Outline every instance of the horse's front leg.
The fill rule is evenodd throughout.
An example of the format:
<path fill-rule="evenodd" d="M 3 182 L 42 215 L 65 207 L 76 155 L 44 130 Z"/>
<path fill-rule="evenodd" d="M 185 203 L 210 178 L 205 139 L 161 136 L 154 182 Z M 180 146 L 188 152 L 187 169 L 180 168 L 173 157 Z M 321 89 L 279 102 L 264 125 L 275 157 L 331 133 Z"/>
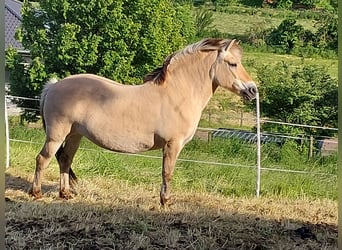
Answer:
<path fill-rule="evenodd" d="M 182 141 L 170 141 L 165 144 L 165 145 L 163 149 L 163 156 L 162 177 L 162 184 L 160 194 L 160 201 L 163 206 L 169 201 L 171 197 L 170 192 L 170 181 L 171 181 L 176 161 L 183 146 L 181 142 Z"/>

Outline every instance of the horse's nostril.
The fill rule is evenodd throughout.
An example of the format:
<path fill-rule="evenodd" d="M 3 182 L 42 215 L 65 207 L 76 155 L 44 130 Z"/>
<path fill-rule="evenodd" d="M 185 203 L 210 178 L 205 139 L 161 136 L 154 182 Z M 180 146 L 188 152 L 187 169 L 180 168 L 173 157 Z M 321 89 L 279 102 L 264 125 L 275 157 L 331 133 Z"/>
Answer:
<path fill-rule="evenodd" d="M 251 100 L 255 98 L 257 94 L 257 88 L 254 84 L 252 85 L 247 86 L 247 88 L 241 91 L 242 97 L 246 100 Z"/>
<path fill-rule="evenodd" d="M 254 86 L 253 86 L 249 88 L 249 92 L 254 95 L 256 95 L 257 91 L 257 88 Z"/>

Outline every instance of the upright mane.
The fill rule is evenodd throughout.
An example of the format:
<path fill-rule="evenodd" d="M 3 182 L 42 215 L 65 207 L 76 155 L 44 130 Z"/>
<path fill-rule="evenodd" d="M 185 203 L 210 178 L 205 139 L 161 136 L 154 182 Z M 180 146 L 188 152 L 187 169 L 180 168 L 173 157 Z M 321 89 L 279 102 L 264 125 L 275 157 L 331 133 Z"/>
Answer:
<path fill-rule="evenodd" d="M 191 54 L 197 51 L 210 51 L 219 50 L 223 47 L 230 43 L 232 41 L 229 39 L 219 39 L 216 38 L 212 39 L 204 39 L 200 41 L 193 44 L 189 45 L 183 49 L 168 56 L 164 61 L 163 65 L 150 73 L 144 78 L 144 82 L 151 81 L 156 84 L 159 85 L 163 84 L 165 82 L 168 66 L 174 62 L 176 60 L 186 55 Z"/>

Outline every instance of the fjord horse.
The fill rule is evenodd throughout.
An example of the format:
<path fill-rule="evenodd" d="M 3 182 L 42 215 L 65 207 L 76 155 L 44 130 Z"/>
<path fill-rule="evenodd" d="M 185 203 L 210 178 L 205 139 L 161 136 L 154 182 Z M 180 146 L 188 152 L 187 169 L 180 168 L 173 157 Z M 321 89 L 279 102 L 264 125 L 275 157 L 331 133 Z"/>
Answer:
<path fill-rule="evenodd" d="M 192 139 L 196 130 L 203 110 L 216 90 L 219 86 L 232 92 L 247 100 L 255 98 L 257 91 L 256 85 L 241 63 L 242 51 L 240 46 L 235 40 L 223 39 L 204 39 L 185 48 L 167 57 L 162 66 L 149 74 L 141 85 L 123 85 L 103 77 L 90 74 L 78 74 L 67 77 L 55 83 L 46 84 L 41 96 L 41 114 L 46 135 L 46 139 L 42 149 L 36 158 L 36 166 L 32 188 L 30 192 L 36 198 L 42 197 L 41 190 L 42 172 L 48 165 L 53 156 L 56 156 L 60 169 L 60 197 L 67 199 L 71 197 L 70 190 L 76 182 L 76 177 L 71 168 L 71 163 L 83 136 L 99 146 L 112 151 L 134 153 L 161 148 L 163 156 L 162 165 L 162 183 L 160 193 L 160 201 L 163 206 L 170 198 L 170 183 L 177 158 L 184 145 Z"/>

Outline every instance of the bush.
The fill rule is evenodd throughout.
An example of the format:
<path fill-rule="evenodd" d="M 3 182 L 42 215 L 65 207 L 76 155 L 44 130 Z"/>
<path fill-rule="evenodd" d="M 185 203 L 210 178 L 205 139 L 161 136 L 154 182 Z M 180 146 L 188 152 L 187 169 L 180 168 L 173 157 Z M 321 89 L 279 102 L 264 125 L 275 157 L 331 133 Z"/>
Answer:
<path fill-rule="evenodd" d="M 325 68 L 318 66 L 303 66 L 293 67 L 283 62 L 274 66 L 266 65 L 257 67 L 257 73 L 259 84 L 261 115 L 270 119 L 299 124 L 307 124 L 319 126 L 337 127 L 338 99 L 338 81 L 327 74 Z M 331 135 L 328 130 L 323 131 L 314 129 L 295 129 L 282 125 L 267 124 L 263 129 L 274 132 L 287 132 L 293 134 L 303 133 L 321 135 Z"/>
<path fill-rule="evenodd" d="M 97 74 L 127 84 L 141 82 L 143 77 L 149 72 L 161 64 L 166 56 L 179 49 L 193 39 L 195 30 L 193 21 L 189 18 L 191 5 L 180 5 L 168 0 L 139 0 L 135 1 L 113 0 L 90 0 L 83 2 L 72 0 L 60 0 L 52 1 L 44 0 L 39 2 L 39 8 L 33 8 L 29 1 L 25 1 L 22 8 L 22 26 L 18 32 L 18 36 L 25 48 L 30 51 L 33 63 L 24 69 L 19 55 L 11 51 L 7 53 L 7 66 L 11 74 L 11 94 L 29 97 L 37 96 L 50 75 L 54 74 L 61 78 L 72 74 L 85 73 Z"/>
<path fill-rule="evenodd" d="M 307 40 L 306 36 L 312 36 L 309 32 L 304 30 L 304 28 L 300 25 L 296 24 L 296 20 L 291 18 L 287 19 L 285 19 L 277 28 L 273 29 L 270 33 L 266 38 L 266 44 L 274 46 L 278 46 L 282 48 L 287 52 L 289 52 L 296 47 L 299 47 L 303 45 L 305 40 Z"/>
<path fill-rule="evenodd" d="M 265 41 L 267 45 L 271 46 L 275 49 L 280 49 L 280 52 L 302 56 L 314 56 L 315 54 L 323 56 L 330 54 L 331 59 L 331 51 L 335 51 L 333 57 L 337 57 L 338 42 L 337 21 L 337 17 L 334 15 L 324 15 L 324 18 L 319 19 L 316 24 L 317 31 L 314 34 L 312 31 L 304 29 L 302 25 L 297 24 L 296 19 L 292 18 L 288 18 L 282 21 L 282 23 L 276 28 L 272 30 L 259 30 L 257 34 L 260 37 L 265 37 Z M 250 44 L 253 40 L 249 40 Z"/>
<path fill-rule="evenodd" d="M 315 47 L 319 48 L 323 48 L 333 50 L 337 53 L 338 47 L 338 20 L 337 15 L 329 14 L 331 15 L 326 15 L 322 18 L 318 19 L 316 24 L 317 32 L 316 32 L 313 40 Z"/>

